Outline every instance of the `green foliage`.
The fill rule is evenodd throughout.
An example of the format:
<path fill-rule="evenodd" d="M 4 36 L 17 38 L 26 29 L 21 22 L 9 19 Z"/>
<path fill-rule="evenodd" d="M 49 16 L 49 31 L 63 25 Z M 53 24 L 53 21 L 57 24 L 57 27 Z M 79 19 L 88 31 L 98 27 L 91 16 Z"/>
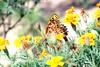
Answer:
<path fill-rule="evenodd" d="M 7 3 L 3 1 L 1 1 L 0 4 L 0 9 L 2 10 L 7 8 L 8 7 L 8 3 Z"/>
<path fill-rule="evenodd" d="M 36 5 L 31 8 L 26 7 L 25 4 L 26 3 L 30 1 L 31 0 L 4 0 L 0 1 L 0 17 L 1 15 L 0 19 L 5 16 L 11 16 L 11 20 L 15 19 L 14 20 L 15 22 L 12 23 L 18 22 L 16 21 L 19 20 L 20 19 L 19 23 L 20 22 L 25 22 L 21 24 L 29 25 L 27 26 L 32 27 L 30 26 L 34 24 L 38 21 L 39 21 L 40 17 L 42 16 L 42 12 L 41 12 L 40 8 L 37 7 L 37 4 L 41 1 L 39 0 L 33 1 L 31 2 L 36 3 L 34 4 Z M 33 28 L 30 30 L 35 30 Z M 23 32 L 23 33 L 27 33 L 25 32 L 27 31 Z M 27 27 L 25 28 L 28 29 Z"/>

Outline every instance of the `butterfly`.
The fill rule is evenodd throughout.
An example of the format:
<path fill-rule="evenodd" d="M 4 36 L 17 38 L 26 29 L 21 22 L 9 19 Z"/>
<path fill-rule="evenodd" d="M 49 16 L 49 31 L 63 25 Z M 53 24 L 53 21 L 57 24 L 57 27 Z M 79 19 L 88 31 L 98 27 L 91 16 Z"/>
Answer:
<path fill-rule="evenodd" d="M 50 18 L 48 22 L 48 24 L 46 28 L 46 34 L 49 35 L 47 34 L 54 32 L 57 36 L 57 34 L 64 33 L 64 35 L 67 35 L 67 31 L 68 33 L 66 26 L 65 26 L 62 24 L 61 23 L 59 19 L 60 18 L 57 14 L 53 14 Z"/>
<path fill-rule="evenodd" d="M 68 32 L 66 26 L 65 26 L 62 24 L 61 23 L 59 19 L 61 18 L 56 14 L 53 14 L 50 18 L 48 22 L 48 24 L 46 28 L 46 32 L 45 30 L 46 34 L 47 35 L 51 33 L 55 33 L 52 35 L 55 36 L 58 34 L 63 33 L 64 35 L 63 39 L 66 41 L 68 41 L 67 37 L 66 36 Z M 57 51 L 58 50 L 62 47 L 61 42 L 62 41 L 58 41 L 57 47 Z M 54 47 L 51 48 L 56 49 Z"/>

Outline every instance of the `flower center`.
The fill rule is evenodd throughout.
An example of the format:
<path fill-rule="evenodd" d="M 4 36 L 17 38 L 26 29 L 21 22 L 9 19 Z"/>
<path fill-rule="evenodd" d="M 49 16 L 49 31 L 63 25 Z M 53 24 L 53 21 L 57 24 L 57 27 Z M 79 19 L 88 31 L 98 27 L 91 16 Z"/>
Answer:
<path fill-rule="evenodd" d="M 90 44 L 90 40 L 89 37 L 85 37 L 85 42 L 86 44 Z"/>

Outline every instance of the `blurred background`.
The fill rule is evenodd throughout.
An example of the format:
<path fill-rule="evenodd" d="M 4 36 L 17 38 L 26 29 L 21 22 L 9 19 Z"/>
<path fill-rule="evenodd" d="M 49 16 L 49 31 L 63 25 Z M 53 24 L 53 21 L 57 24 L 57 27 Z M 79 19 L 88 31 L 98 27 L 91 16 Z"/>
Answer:
<path fill-rule="evenodd" d="M 38 31 L 37 30 L 37 26 L 40 24 L 44 29 L 45 27 L 45 26 L 48 22 L 50 16 L 55 13 L 59 14 L 60 17 L 63 17 L 65 13 L 66 10 L 72 6 L 74 6 L 76 10 L 79 10 L 80 8 L 84 8 L 88 11 L 90 12 L 97 7 L 95 7 L 95 6 L 98 1 L 99 3 L 99 0 L 0 0 L 0 36 L 2 36 L 8 39 L 12 42 L 16 37 L 29 34 L 32 35 L 39 35 Z"/>
<path fill-rule="evenodd" d="M 50 16 L 55 13 L 59 14 L 61 17 L 64 16 L 65 11 L 72 6 L 73 6 L 77 9 L 82 8 L 84 8 L 88 10 L 93 10 L 91 9 L 95 8 L 95 4 L 100 0 L 0 0 L 0 36 L 8 37 L 12 37 L 17 35 L 19 35 L 17 36 L 30 34 L 35 35 L 39 35 L 37 34 L 36 25 L 39 23 L 43 25 L 46 25 Z"/>

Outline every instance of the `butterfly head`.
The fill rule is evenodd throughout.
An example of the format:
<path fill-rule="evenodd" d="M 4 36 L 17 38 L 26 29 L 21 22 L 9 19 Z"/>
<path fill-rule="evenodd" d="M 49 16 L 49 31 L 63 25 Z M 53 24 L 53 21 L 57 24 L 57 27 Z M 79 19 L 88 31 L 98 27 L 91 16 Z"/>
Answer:
<path fill-rule="evenodd" d="M 52 21 L 57 20 L 59 19 L 59 16 L 56 14 L 54 14 L 50 17 L 50 21 L 54 20 Z"/>

